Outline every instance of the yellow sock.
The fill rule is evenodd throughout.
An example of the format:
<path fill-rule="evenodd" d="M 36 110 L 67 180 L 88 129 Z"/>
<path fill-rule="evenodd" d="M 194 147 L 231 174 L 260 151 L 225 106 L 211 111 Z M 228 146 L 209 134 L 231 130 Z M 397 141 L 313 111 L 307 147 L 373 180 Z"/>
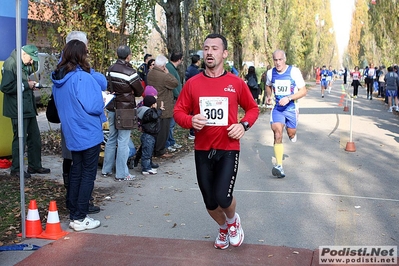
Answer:
<path fill-rule="evenodd" d="M 276 164 L 278 165 L 282 165 L 283 159 L 283 153 L 284 151 L 283 144 L 281 143 L 277 144 L 274 144 L 274 151 L 276 160 Z"/>

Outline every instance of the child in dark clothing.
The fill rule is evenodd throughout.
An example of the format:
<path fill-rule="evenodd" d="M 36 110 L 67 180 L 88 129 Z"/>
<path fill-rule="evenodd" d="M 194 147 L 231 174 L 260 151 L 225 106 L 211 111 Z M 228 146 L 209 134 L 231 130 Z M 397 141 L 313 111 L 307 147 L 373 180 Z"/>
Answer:
<path fill-rule="evenodd" d="M 157 174 L 157 170 L 152 167 L 152 157 L 156 139 L 156 137 L 160 129 L 160 117 L 164 109 L 162 101 L 161 106 L 159 110 L 157 110 L 157 106 L 156 97 L 148 95 L 144 97 L 143 105 L 137 109 L 137 115 L 141 122 L 142 132 L 141 138 L 142 156 L 141 160 L 142 170 L 142 175 Z"/>
<path fill-rule="evenodd" d="M 146 96 L 150 95 L 155 97 L 156 99 L 158 94 L 158 93 L 156 89 L 152 86 L 147 85 L 145 88 L 145 89 L 142 96 L 143 98 Z M 136 153 L 134 161 L 134 167 L 137 167 L 142 156 L 142 147 L 140 146 Z M 152 163 L 151 166 L 151 168 L 158 168 L 159 166 L 158 164 Z M 137 108 L 143 106 L 143 100 L 137 104 Z M 137 122 L 139 122 L 138 125 L 140 131 L 142 131 L 140 121 Z"/>

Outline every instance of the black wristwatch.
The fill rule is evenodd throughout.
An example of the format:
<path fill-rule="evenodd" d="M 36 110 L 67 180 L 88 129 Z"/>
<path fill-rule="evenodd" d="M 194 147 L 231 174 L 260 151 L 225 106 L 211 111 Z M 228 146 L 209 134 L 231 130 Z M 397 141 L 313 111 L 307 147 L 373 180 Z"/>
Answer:
<path fill-rule="evenodd" d="M 249 123 L 245 121 L 246 122 L 240 122 L 240 124 L 242 124 L 244 128 L 245 131 L 247 131 L 251 128 L 250 127 Z"/>

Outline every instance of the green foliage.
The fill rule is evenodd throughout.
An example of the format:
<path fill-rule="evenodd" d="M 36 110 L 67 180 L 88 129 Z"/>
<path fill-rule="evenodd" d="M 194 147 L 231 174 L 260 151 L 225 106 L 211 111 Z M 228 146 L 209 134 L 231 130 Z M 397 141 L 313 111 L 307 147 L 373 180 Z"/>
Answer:
<path fill-rule="evenodd" d="M 139 54 L 147 41 L 149 30 L 148 22 L 150 18 L 151 1 L 139 0 L 64 0 L 52 1 L 44 4 L 38 3 L 34 0 L 30 0 L 33 7 L 29 11 L 35 16 L 39 18 L 38 22 L 30 22 L 28 28 L 30 36 L 38 36 L 37 39 L 42 38 L 46 38 L 53 48 L 51 52 L 59 52 L 63 48 L 67 34 L 74 30 L 86 31 L 89 42 L 90 57 L 92 65 L 97 71 L 104 72 L 112 62 L 115 57 L 115 52 L 117 47 L 122 44 L 127 44 L 131 47 L 133 54 Z M 47 32 L 47 36 L 42 36 L 42 32 Z M 53 13 L 48 13 L 50 8 Z M 112 10 L 118 10 L 115 14 Z M 111 10 L 108 14 L 107 10 Z"/>
<path fill-rule="evenodd" d="M 399 29 L 399 5 L 397 1 L 378 1 L 376 5 L 369 5 L 368 13 L 369 23 L 370 32 L 373 37 L 375 41 L 376 49 L 373 49 L 373 55 L 378 54 L 379 58 L 374 58 L 375 65 L 376 63 L 388 65 L 397 62 L 399 59 L 399 52 L 397 48 L 394 44 L 399 42 L 399 37 L 397 33 Z"/>
<path fill-rule="evenodd" d="M 288 63 L 297 65 L 307 77 L 312 75 L 315 67 L 323 65 L 331 65 L 335 68 L 340 67 L 331 14 L 330 0 L 310 0 L 306 1 L 290 0 L 239 0 L 235 1 L 221 0 L 167 0 L 58 0 L 51 2 L 53 13 L 50 18 L 41 8 L 33 8 L 29 12 L 34 12 L 40 19 L 36 22 L 30 22 L 29 34 L 36 36 L 37 40 L 46 37 L 52 44 L 55 51 L 59 51 L 63 46 L 67 33 L 72 30 L 81 30 L 87 32 L 92 63 L 97 70 L 104 71 L 114 59 L 117 46 L 126 43 L 132 48 L 133 56 L 141 61 L 151 30 L 151 22 L 157 24 L 163 43 L 150 52 L 161 51 L 166 46 L 169 53 L 175 50 L 182 50 L 188 63 L 189 55 L 192 51 L 200 50 L 205 36 L 213 32 L 222 33 L 229 41 L 229 61 L 234 61 L 235 66 L 241 68 L 243 61 L 253 61 L 255 66 L 272 64 L 271 55 L 274 50 L 281 49 L 286 51 Z M 350 43 L 345 55 L 345 64 L 361 66 L 368 62 L 396 62 L 399 56 L 399 52 L 392 43 L 398 43 L 399 37 L 396 33 L 398 29 L 399 9 L 397 1 L 377 1 L 377 5 L 370 5 L 370 0 L 355 0 L 356 8 L 353 14 Z M 154 9 L 156 4 L 162 7 L 164 18 L 156 22 Z M 30 0 L 37 7 L 41 5 L 36 0 Z M 162 20 L 166 27 L 159 27 Z M 47 36 L 43 36 L 43 32 L 47 32 Z"/>
<path fill-rule="evenodd" d="M 362 26 L 362 22 L 364 19 L 364 14 L 362 14 L 360 6 L 360 2 L 356 2 L 356 6 L 352 19 L 352 25 L 350 35 L 350 37 L 347 54 L 349 59 L 352 66 L 359 66 L 359 47 L 360 37 Z"/>
<path fill-rule="evenodd" d="M 107 17 L 109 25 L 109 29 L 118 34 L 113 34 L 111 45 L 113 53 L 114 54 L 117 47 L 122 44 L 128 44 L 132 51 L 133 57 L 137 59 L 143 57 L 143 47 L 147 41 L 150 33 L 151 9 L 153 5 L 152 1 L 142 0 L 114 0 L 106 2 Z"/>

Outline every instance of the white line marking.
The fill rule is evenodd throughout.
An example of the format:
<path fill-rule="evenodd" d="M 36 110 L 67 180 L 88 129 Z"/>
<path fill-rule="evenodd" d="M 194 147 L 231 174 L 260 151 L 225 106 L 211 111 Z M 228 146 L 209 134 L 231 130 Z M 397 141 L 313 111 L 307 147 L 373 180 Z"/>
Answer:
<path fill-rule="evenodd" d="M 271 191 L 251 190 L 234 190 L 234 192 L 239 192 L 256 193 L 260 193 L 281 194 L 295 194 L 310 195 L 323 196 L 340 197 L 351 198 L 364 199 L 373 200 L 386 201 L 399 202 L 399 199 L 389 199 L 385 198 L 367 197 L 363 196 L 347 195 L 334 194 L 326 193 L 308 192 L 304 192 L 276 191 Z M 189 188 L 192 190 L 200 190 L 197 188 Z"/>

